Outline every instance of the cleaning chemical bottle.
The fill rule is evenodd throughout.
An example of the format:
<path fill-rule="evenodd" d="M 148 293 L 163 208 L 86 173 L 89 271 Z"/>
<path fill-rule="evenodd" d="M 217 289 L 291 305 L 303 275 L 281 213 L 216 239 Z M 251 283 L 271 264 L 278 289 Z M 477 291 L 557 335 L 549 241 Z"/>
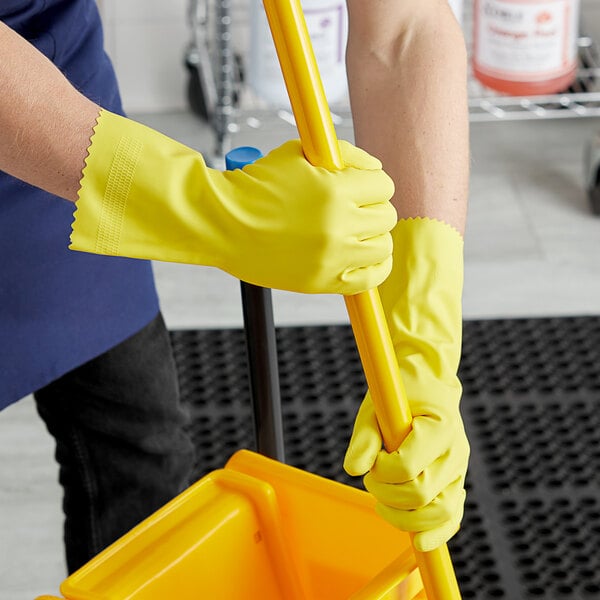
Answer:
<path fill-rule="evenodd" d="M 345 0 L 302 0 L 301 3 L 328 102 L 330 105 L 344 101 L 347 94 L 347 82 L 345 64 L 345 52 L 347 36 L 347 14 Z M 289 107 L 289 101 L 262 2 L 261 0 L 251 0 L 250 59 L 247 67 L 249 86 L 256 95 L 273 107 Z"/>
<path fill-rule="evenodd" d="M 552 94 L 565 91 L 575 79 L 577 66 L 577 42 L 580 0 L 475 0 L 473 11 L 473 71 L 476 78 L 487 87 L 512 95 Z"/>

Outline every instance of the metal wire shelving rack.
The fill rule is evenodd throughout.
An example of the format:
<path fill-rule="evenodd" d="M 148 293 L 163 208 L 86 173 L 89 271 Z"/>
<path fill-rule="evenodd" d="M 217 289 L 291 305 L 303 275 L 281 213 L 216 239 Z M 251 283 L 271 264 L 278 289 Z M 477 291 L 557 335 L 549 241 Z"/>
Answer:
<path fill-rule="evenodd" d="M 579 64 L 576 79 L 569 88 L 557 94 L 538 96 L 510 96 L 497 93 L 480 84 L 470 70 L 468 81 L 469 111 L 471 122 L 590 117 L 600 117 L 600 56 L 595 40 L 585 32 L 585 25 L 582 20 L 580 25 L 581 33 L 578 39 L 578 60 Z M 472 2 L 468 1 L 464 5 L 462 22 L 469 58 L 472 54 L 472 39 L 473 23 Z"/>
<path fill-rule="evenodd" d="M 579 42 L 579 54 L 581 66 L 578 70 L 576 82 L 569 89 L 559 94 L 536 96 L 507 96 L 494 93 L 486 89 L 473 78 L 469 80 L 469 105 L 470 121 L 475 122 L 501 120 L 548 119 L 582 117 L 600 117 L 600 66 L 595 45 L 590 37 L 580 37 Z"/>
<path fill-rule="evenodd" d="M 294 128 L 295 124 L 291 110 L 270 107 L 252 93 L 244 83 L 244 51 L 240 51 L 234 42 L 235 19 L 240 16 L 247 22 L 247 3 L 231 0 L 189 0 L 189 23 L 192 36 L 186 54 L 186 64 L 190 73 L 189 99 L 192 110 L 209 124 L 214 134 L 214 162 L 219 163 L 237 135 L 245 129 L 268 131 L 273 128 L 281 128 L 284 123 Z M 498 93 L 486 88 L 470 73 L 468 80 L 468 95 L 469 117 L 471 122 L 501 122 L 521 120 L 545 120 L 590 117 L 600 117 L 600 53 L 596 41 L 586 33 L 583 22 L 578 44 L 579 66 L 576 79 L 569 88 L 558 94 L 539 96 L 511 96 Z M 585 185 L 594 213 L 600 214 L 600 134 L 591 138 L 584 152 Z M 349 105 L 345 103 L 331 106 L 334 125 L 341 128 L 353 126 Z M 464 4 L 462 24 L 469 56 L 471 55 L 473 21 L 471 0 L 466 0 Z"/>

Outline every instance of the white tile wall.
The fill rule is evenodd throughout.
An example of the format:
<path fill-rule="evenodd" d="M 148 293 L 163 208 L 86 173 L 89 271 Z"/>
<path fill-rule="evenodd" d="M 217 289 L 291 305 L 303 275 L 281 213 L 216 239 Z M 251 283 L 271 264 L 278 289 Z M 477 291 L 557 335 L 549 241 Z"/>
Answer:
<path fill-rule="evenodd" d="M 191 35 L 187 17 L 189 0 L 97 0 L 104 24 L 106 50 L 113 61 L 121 89 L 125 111 L 132 113 L 143 113 L 180 110 L 188 107 L 186 93 L 188 75 L 183 63 L 185 50 Z M 245 39 L 247 0 L 234 0 L 233 7 L 237 41 Z"/>
<path fill-rule="evenodd" d="M 154 112 L 187 108 L 186 90 L 187 75 L 183 64 L 184 51 L 189 38 L 189 31 L 186 14 L 187 0 L 171 0 L 167 2 L 156 0 L 102 0 L 99 4 L 104 24 L 106 49 L 113 61 L 121 89 L 125 109 L 129 112 Z"/>

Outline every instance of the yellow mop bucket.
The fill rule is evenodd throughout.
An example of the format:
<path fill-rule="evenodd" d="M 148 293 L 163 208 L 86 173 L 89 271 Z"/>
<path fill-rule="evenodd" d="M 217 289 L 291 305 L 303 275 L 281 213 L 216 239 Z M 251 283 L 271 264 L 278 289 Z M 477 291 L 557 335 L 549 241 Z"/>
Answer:
<path fill-rule="evenodd" d="M 128 533 L 63 582 L 61 592 L 68 600 L 195 600 L 199 598 L 249 600 L 346 600 L 426 598 L 408 535 L 387 524 L 373 511 L 374 501 L 369 494 L 286 465 L 252 452 L 241 450 L 231 458 L 224 469 L 213 471 Z"/>

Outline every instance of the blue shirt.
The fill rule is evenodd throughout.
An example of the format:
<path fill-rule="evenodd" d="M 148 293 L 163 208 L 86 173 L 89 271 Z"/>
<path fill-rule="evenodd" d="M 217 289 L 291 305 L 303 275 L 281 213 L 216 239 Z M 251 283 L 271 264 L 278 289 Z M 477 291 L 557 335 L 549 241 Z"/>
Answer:
<path fill-rule="evenodd" d="M 140 330 L 157 315 L 159 308 L 150 262 L 80 253 L 67 249 L 75 205 L 22 182 L 0 171 L 0 409 L 36 390 L 76 367 L 103 353 Z M 28 40 L 56 64 L 77 89 L 106 109 L 123 114 L 112 64 L 104 52 L 101 24 L 94 0 L 1 0 L 0 19 Z M 22 77 L 35 77 L 35 73 L 23 73 Z"/>

